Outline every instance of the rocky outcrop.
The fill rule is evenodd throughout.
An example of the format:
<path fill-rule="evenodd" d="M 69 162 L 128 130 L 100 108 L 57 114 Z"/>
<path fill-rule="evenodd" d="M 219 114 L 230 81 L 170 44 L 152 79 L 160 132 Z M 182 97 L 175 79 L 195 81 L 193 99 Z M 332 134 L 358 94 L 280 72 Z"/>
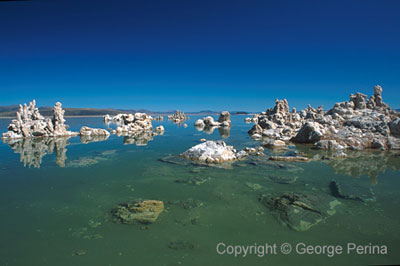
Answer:
<path fill-rule="evenodd" d="M 76 132 L 67 131 L 68 127 L 65 123 L 64 115 L 64 111 L 60 102 L 57 102 L 54 108 L 53 118 L 46 118 L 41 115 L 38 108 L 37 109 L 35 99 L 27 105 L 25 104 L 19 106 L 19 110 L 17 113 L 17 119 L 13 119 L 8 127 L 8 131 L 2 134 L 2 138 L 5 139 L 30 138 L 35 137 L 48 137 L 71 136 L 75 136 L 79 134 Z"/>
<path fill-rule="evenodd" d="M 244 151 L 237 152 L 232 146 L 228 146 L 224 141 L 207 141 L 193 147 L 181 154 L 181 156 L 187 159 L 196 161 L 203 162 L 210 164 L 215 163 L 220 163 L 237 160 L 247 156 L 247 153 Z"/>
<path fill-rule="evenodd" d="M 246 117 L 245 120 L 246 123 L 257 123 L 258 121 L 258 115 L 254 115 L 253 117 Z"/>
<path fill-rule="evenodd" d="M 164 117 L 162 116 L 155 116 L 153 119 L 153 120 L 158 121 L 163 121 Z"/>
<path fill-rule="evenodd" d="M 110 131 L 109 133 L 106 129 L 95 128 L 91 128 L 86 126 L 83 126 L 80 130 L 80 135 L 83 136 L 106 136 L 110 135 Z"/>
<path fill-rule="evenodd" d="M 150 115 L 143 113 L 136 113 L 134 114 L 119 114 L 113 117 L 108 115 L 104 117 L 104 121 L 110 121 L 118 125 L 116 129 L 111 131 L 111 133 L 124 137 L 123 144 L 135 144 L 138 146 L 146 146 L 149 140 L 153 140 L 154 136 L 163 134 L 165 130 L 163 126 L 160 125 L 153 130 L 153 126 L 152 123 L 153 119 Z"/>
<path fill-rule="evenodd" d="M 389 124 L 389 126 L 391 134 L 395 135 L 400 136 L 400 118 L 398 117 L 394 118 Z"/>
<path fill-rule="evenodd" d="M 195 127 L 198 128 L 203 128 L 222 127 L 229 127 L 231 126 L 230 113 L 227 111 L 222 111 L 217 121 L 216 122 L 212 116 L 208 116 L 201 119 L 198 119 L 195 123 Z"/>
<path fill-rule="evenodd" d="M 292 139 L 293 142 L 300 143 L 314 143 L 320 140 L 324 134 L 325 133 L 323 127 L 317 122 L 307 122 L 299 131 L 296 136 Z"/>
<path fill-rule="evenodd" d="M 112 214 L 117 222 L 128 224 L 132 224 L 137 223 L 147 224 L 154 223 L 158 217 L 164 209 L 164 204 L 162 201 L 154 200 L 145 200 L 141 201 L 138 201 L 130 203 L 126 203 L 118 205 L 112 210 Z"/>
<path fill-rule="evenodd" d="M 222 111 L 217 121 L 216 122 L 212 116 L 208 116 L 201 119 L 198 119 L 195 123 L 195 127 L 198 131 L 202 131 L 208 134 L 212 134 L 216 128 L 217 129 L 218 129 L 221 136 L 225 138 L 229 137 L 230 133 L 231 122 L 230 117 L 230 113 L 227 111 Z"/>
<path fill-rule="evenodd" d="M 118 126 L 115 130 L 115 133 L 120 134 L 125 134 L 129 135 L 136 134 L 143 131 L 152 131 L 152 118 L 151 116 L 144 113 L 137 113 L 133 114 L 121 114 L 117 115 L 115 119 L 113 117 L 113 120 L 117 121 L 122 125 Z"/>
<path fill-rule="evenodd" d="M 352 149 L 356 150 L 371 149 L 375 149 L 388 150 L 399 149 L 400 145 L 399 133 L 400 133 L 400 114 L 390 109 L 388 105 L 383 102 L 382 97 L 382 88 L 378 85 L 374 87 L 374 94 L 369 99 L 366 94 L 358 93 L 350 95 L 349 101 L 336 103 L 330 111 L 324 111 L 322 107 L 314 108 L 310 106 L 298 113 L 294 108 L 290 113 L 287 100 L 276 100 L 275 107 L 266 111 L 256 115 L 253 119 L 258 122 L 248 131 L 253 139 L 262 139 L 271 142 L 271 140 L 278 140 L 287 143 L 291 142 L 315 144 L 315 147 L 319 149 Z"/>
<path fill-rule="evenodd" d="M 96 128 L 92 128 L 85 126 L 83 126 L 80 130 L 80 138 L 82 143 L 85 144 L 93 142 L 98 142 L 107 140 L 110 135 L 110 132 L 105 129 Z"/>
<path fill-rule="evenodd" d="M 218 124 L 219 122 L 221 126 L 225 127 L 229 127 L 231 126 L 230 113 L 227 111 L 222 111 L 218 119 Z"/>
<path fill-rule="evenodd" d="M 161 125 L 157 127 L 156 127 L 154 131 L 158 134 L 162 134 L 161 135 L 163 134 L 165 130 L 163 126 Z"/>
<path fill-rule="evenodd" d="M 178 124 L 183 123 L 190 118 L 186 116 L 184 112 L 177 110 L 174 114 L 170 115 L 168 115 L 168 120 L 172 120 L 171 121 Z"/>

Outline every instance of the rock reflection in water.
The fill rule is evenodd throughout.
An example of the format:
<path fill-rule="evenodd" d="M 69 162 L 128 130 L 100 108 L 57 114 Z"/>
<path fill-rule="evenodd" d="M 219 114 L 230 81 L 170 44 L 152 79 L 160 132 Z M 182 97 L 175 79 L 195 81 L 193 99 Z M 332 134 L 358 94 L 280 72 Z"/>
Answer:
<path fill-rule="evenodd" d="M 370 177 L 370 181 L 372 185 L 376 185 L 378 182 L 378 176 L 386 172 L 386 170 L 400 170 L 400 152 L 396 151 L 384 152 L 373 150 L 354 151 L 348 150 L 345 151 L 344 156 L 338 158 L 338 151 L 324 151 L 312 149 L 303 145 L 296 145 L 296 150 L 297 150 L 312 157 L 314 161 L 321 161 L 332 167 L 333 171 L 337 174 L 345 175 L 357 178 L 361 177 L 363 175 Z"/>
<path fill-rule="evenodd" d="M 378 175 L 386 172 L 386 170 L 400 170 L 400 153 L 389 152 L 385 153 L 379 152 L 375 152 L 359 151 L 357 152 L 347 152 L 348 156 L 345 158 L 330 160 L 327 161 L 327 164 L 331 166 L 335 173 L 339 174 L 348 175 L 354 177 L 359 177 L 363 175 L 366 175 L 370 177 L 371 184 L 376 185 L 378 182 Z"/>
<path fill-rule="evenodd" d="M 154 135 L 152 131 L 142 131 L 136 134 L 117 134 L 118 137 L 122 136 L 124 137 L 123 142 L 123 144 L 127 145 L 131 144 L 135 144 L 138 146 L 145 146 L 149 143 L 147 142 L 153 140 L 154 136 L 152 135 Z"/>
<path fill-rule="evenodd" d="M 213 126 L 207 127 L 195 126 L 195 127 L 197 131 L 201 131 L 207 134 L 211 135 L 214 131 L 216 129 L 218 129 L 219 133 L 222 138 L 229 138 L 230 134 L 230 127 L 225 127 Z"/>
<path fill-rule="evenodd" d="M 85 135 L 81 135 L 80 137 L 81 143 L 86 144 L 94 142 L 101 142 L 107 140 L 109 137 L 109 135 L 91 135 L 87 136 Z"/>
<path fill-rule="evenodd" d="M 65 162 L 67 158 L 66 153 L 67 149 L 66 148 L 69 144 L 68 139 L 71 137 L 59 137 L 55 138 L 52 137 L 48 138 L 32 138 L 9 140 L 4 140 L 4 142 L 8 144 L 13 151 L 20 154 L 20 160 L 24 165 L 26 167 L 32 167 L 39 168 L 42 162 L 42 158 L 48 154 L 52 154 L 55 150 L 56 159 L 56 163 L 61 167 L 65 167 Z"/>

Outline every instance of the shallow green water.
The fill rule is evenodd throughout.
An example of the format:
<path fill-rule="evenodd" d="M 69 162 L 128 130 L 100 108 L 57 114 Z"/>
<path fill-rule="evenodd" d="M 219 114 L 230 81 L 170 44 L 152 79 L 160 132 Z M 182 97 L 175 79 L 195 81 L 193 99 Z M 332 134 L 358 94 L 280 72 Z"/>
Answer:
<path fill-rule="evenodd" d="M 400 201 L 400 157 L 396 154 L 376 152 L 366 152 L 354 154 L 355 159 L 302 163 L 272 163 L 267 161 L 267 156 L 247 159 L 226 168 L 206 167 L 188 163 L 178 164 L 167 163 L 159 160 L 170 155 L 177 155 L 199 142 L 200 138 L 221 139 L 218 130 L 209 135 L 198 131 L 192 126 L 196 119 L 192 117 L 187 128 L 164 121 L 165 132 L 164 136 L 157 136 L 145 146 L 123 145 L 123 137 L 111 136 L 107 141 L 82 144 L 78 137 L 68 139 L 65 167 L 59 167 L 54 153 L 43 156 L 40 168 L 26 167 L 20 160 L 20 154 L 16 153 L 5 143 L 0 143 L 0 210 L 2 215 L 0 221 L 0 265 L 360 265 L 391 264 L 400 263 L 400 215 L 399 211 Z M 371 202 L 337 199 L 341 204 L 336 207 L 336 213 L 307 231 L 297 232 L 281 224 L 270 210 L 258 201 L 260 195 L 293 192 L 311 193 L 330 197 L 329 184 L 331 180 L 371 189 L 376 200 Z M 145 227 L 141 225 L 127 225 L 114 223 L 110 211 L 117 204 L 138 199 L 154 199 L 164 201 L 166 208 L 155 223 Z M 340 245 L 344 247 L 350 242 L 362 245 L 387 245 L 389 254 L 359 255 L 354 253 L 331 256 L 324 255 L 300 255 L 293 251 L 288 255 L 281 254 L 279 246 L 286 241 L 294 247 L 298 243 L 313 245 Z M 216 250 L 217 243 L 229 245 L 261 245 L 277 243 L 278 254 L 268 254 L 262 257 L 252 254 L 243 258 L 230 255 L 219 255 Z M 251 125 L 245 125 L 243 116 L 234 116 L 230 137 L 223 140 L 239 149 L 257 145 L 248 137 L 247 132 Z M 81 125 L 106 128 L 101 118 L 68 118 L 67 122 L 73 131 L 79 129 Z M 273 176 L 296 177 L 295 183 L 283 184 L 274 181 Z M 302 146 L 296 148 L 310 155 L 319 155 L 314 151 Z M 9 121 L 1 118 L 0 127 L 4 132 Z M 266 154 L 277 152 L 266 150 Z"/>

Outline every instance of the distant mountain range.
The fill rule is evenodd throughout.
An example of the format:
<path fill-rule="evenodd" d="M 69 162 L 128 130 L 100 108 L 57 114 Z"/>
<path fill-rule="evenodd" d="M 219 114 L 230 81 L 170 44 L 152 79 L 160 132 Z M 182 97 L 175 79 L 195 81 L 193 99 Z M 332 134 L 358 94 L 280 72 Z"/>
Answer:
<path fill-rule="evenodd" d="M 141 109 L 119 109 L 107 108 L 103 109 L 99 108 L 63 108 L 65 111 L 65 116 L 100 116 L 108 114 L 111 115 L 115 115 L 121 113 L 134 113 L 139 112 L 146 113 L 152 115 L 168 115 L 176 112 L 174 110 L 167 111 L 161 112 L 154 112 L 149 110 Z M 19 105 L 12 105 L 10 106 L 0 106 L 0 117 L 16 117 L 16 112 L 18 111 Z M 203 110 L 198 112 L 186 112 L 186 114 L 191 115 L 216 115 L 220 112 L 209 110 Z M 53 107 L 46 106 L 44 107 L 39 107 L 40 113 L 44 116 L 53 116 Z M 240 111 L 233 111 L 229 113 L 233 115 L 242 114 L 248 114 L 248 112 Z"/>

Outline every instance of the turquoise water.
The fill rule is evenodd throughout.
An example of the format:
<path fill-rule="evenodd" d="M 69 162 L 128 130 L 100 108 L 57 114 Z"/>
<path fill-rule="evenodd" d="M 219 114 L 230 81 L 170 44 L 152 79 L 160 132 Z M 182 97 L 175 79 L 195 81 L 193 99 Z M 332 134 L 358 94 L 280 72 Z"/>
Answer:
<path fill-rule="evenodd" d="M 111 136 L 106 141 L 82 144 L 78 136 L 67 140 L 65 162 L 56 161 L 56 152 L 44 155 L 39 168 L 25 166 L 20 160 L 20 154 L 16 153 L 5 143 L 0 143 L 0 265 L 362 265 L 395 264 L 400 262 L 400 215 L 399 211 L 400 201 L 400 157 L 395 153 L 369 152 L 350 153 L 352 158 L 336 161 L 313 161 L 309 163 L 272 163 L 267 160 L 268 156 L 250 158 L 222 168 L 201 166 L 181 161 L 175 164 L 159 160 L 165 158 L 170 159 L 199 143 L 201 138 L 221 140 L 218 129 L 209 135 L 192 127 L 197 117 L 192 117 L 187 123 L 189 127 L 178 126 L 168 121 L 153 122 L 154 127 L 160 124 L 165 126 L 165 135 L 154 137 L 146 146 L 124 145 L 124 137 Z M 285 192 L 297 192 L 323 195 L 341 203 L 335 208 L 336 213 L 306 231 L 299 232 L 282 225 L 272 211 L 258 201 L 261 194 L 278 194 Z M 217 253 L 216 247 L 219 242 L 228 245 L 261 245 L 277 243 L 278 249 L 285 241 L 294 247 L 298 242 L 310 245 L 340 245 L 344 247 L 350 242 L 360 245 L 387 245 L 388 254 L 343 254 L 330 257 L 326 255 L 300 255 L 293 251 L 288 256 L 279 252 L 259 257 L 253 254 L 242 257 Z M 112 221 L 111 210 L 116 204 L 139 199 L 163 200 L 165 209 L 156 222 L 148 226 L 119 224 Z M 373 191 L 374 200 L 365 202 L 335 198 L 330 195 L 329 184 L 332 180 Z M 233 116 L 230 136 L 223 140 L 239 149 L 258 145 L 246 134 L 251 125 L 243 123 L 244 116 Z M 77 130 L 83 125 L 108 128 L 100 118 L 67 118 L 71 130 Z M 322 154 L 305 146 L 291 147 L 316 158 Z M 282 176 L 295 181 L 289 184 L 277 183 L 274 176 Z M 5 131 L 9 120 L 0 118 L 0 128 Z M 266 154 L 291 152 L 266 150 Z M 39 142 L 36 148 L 45 146 Z"/>

